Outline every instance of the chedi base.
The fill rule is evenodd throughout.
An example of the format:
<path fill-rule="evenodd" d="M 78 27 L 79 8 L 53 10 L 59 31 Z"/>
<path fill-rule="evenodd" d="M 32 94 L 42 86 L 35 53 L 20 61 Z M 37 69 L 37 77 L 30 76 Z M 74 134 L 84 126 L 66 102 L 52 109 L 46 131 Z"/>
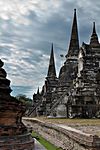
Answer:
<path fill-rule="evenodd" d="M 14 136 L 12 136 L 8 137 L 9 136 L 0 137 L 0 150 L 33 150 L 34 148 L 34 141 L 29 133 L 20 135 Z"/>

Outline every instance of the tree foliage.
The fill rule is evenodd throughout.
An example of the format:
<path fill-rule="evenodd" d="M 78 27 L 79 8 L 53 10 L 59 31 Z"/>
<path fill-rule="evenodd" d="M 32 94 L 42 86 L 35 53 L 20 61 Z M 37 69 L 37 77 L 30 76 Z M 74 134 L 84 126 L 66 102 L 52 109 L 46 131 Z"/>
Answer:
<path fill-rule="evenodd" d="M 32 106 L 32 99 L 28 98 L 26 95 L 20 94 L 16 96 L 16 99 L 22 102 L 26 105 L 28 106 Z"/>

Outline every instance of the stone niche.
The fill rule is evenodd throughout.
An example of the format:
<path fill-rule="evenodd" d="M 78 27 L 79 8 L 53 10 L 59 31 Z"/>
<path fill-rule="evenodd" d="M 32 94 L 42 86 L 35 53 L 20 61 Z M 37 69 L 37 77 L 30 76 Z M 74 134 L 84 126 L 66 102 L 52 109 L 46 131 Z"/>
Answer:
<path fill-rule="evenodd" d="M 66 118 L 67 114 L 67 110 L 65 105 L 64 104 L 60 104 L 59 106 L 58 104 L 57 111 L 57 116 L 55 117 L 60 118 Z"/>
<path fill-rule="evenodd" d="M 6 71 L 1 67 L 3 67 L 3 63 L 0 59 L 0 150 L 33 150 L 34 145 L 34 141 L 31 136 L 30 133 L 29 134 L 26 127 L 22 122 L 22 117 L 24 114 L 26 110 L 26 106 L 21 102 L 16 99 L 10 95 L 11 91 L 12 91 L 10 87 L 10 81 L 5 77 L 7 76 Z"/>

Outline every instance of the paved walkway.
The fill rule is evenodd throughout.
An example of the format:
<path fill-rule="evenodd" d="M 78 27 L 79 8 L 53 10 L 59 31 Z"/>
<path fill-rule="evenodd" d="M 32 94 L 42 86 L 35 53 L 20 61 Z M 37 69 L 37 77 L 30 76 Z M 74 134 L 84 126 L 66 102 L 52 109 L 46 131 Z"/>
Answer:
<path fill-rule="evenodd" d="M 35 142 L 35 145 L 34 150 L 46 150 L 46 148 L 42 145 L 35 139 L 34 138 Z"/>

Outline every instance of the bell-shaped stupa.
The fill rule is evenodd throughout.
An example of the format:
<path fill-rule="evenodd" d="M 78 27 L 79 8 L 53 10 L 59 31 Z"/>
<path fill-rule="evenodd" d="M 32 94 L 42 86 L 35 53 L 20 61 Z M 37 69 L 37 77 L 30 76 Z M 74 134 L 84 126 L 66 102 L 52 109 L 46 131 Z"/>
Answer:
<path fill-rule="evenodd" d="M 10 80 L 9 80 L 6 78 L 7 74 L 5 70 L 2 68 L 4 64 L 0 59 L 0 150 L 33 150 L 34 145 L 34 141 L 31 136 L 24 124 L 22 122 L 22 117 L 24 114 L 26 110 L 26 106 L 21 102 L 19 101 L 15 98 L 10 95 L 11 91 L 12 91 L 10 87 Z"/>

